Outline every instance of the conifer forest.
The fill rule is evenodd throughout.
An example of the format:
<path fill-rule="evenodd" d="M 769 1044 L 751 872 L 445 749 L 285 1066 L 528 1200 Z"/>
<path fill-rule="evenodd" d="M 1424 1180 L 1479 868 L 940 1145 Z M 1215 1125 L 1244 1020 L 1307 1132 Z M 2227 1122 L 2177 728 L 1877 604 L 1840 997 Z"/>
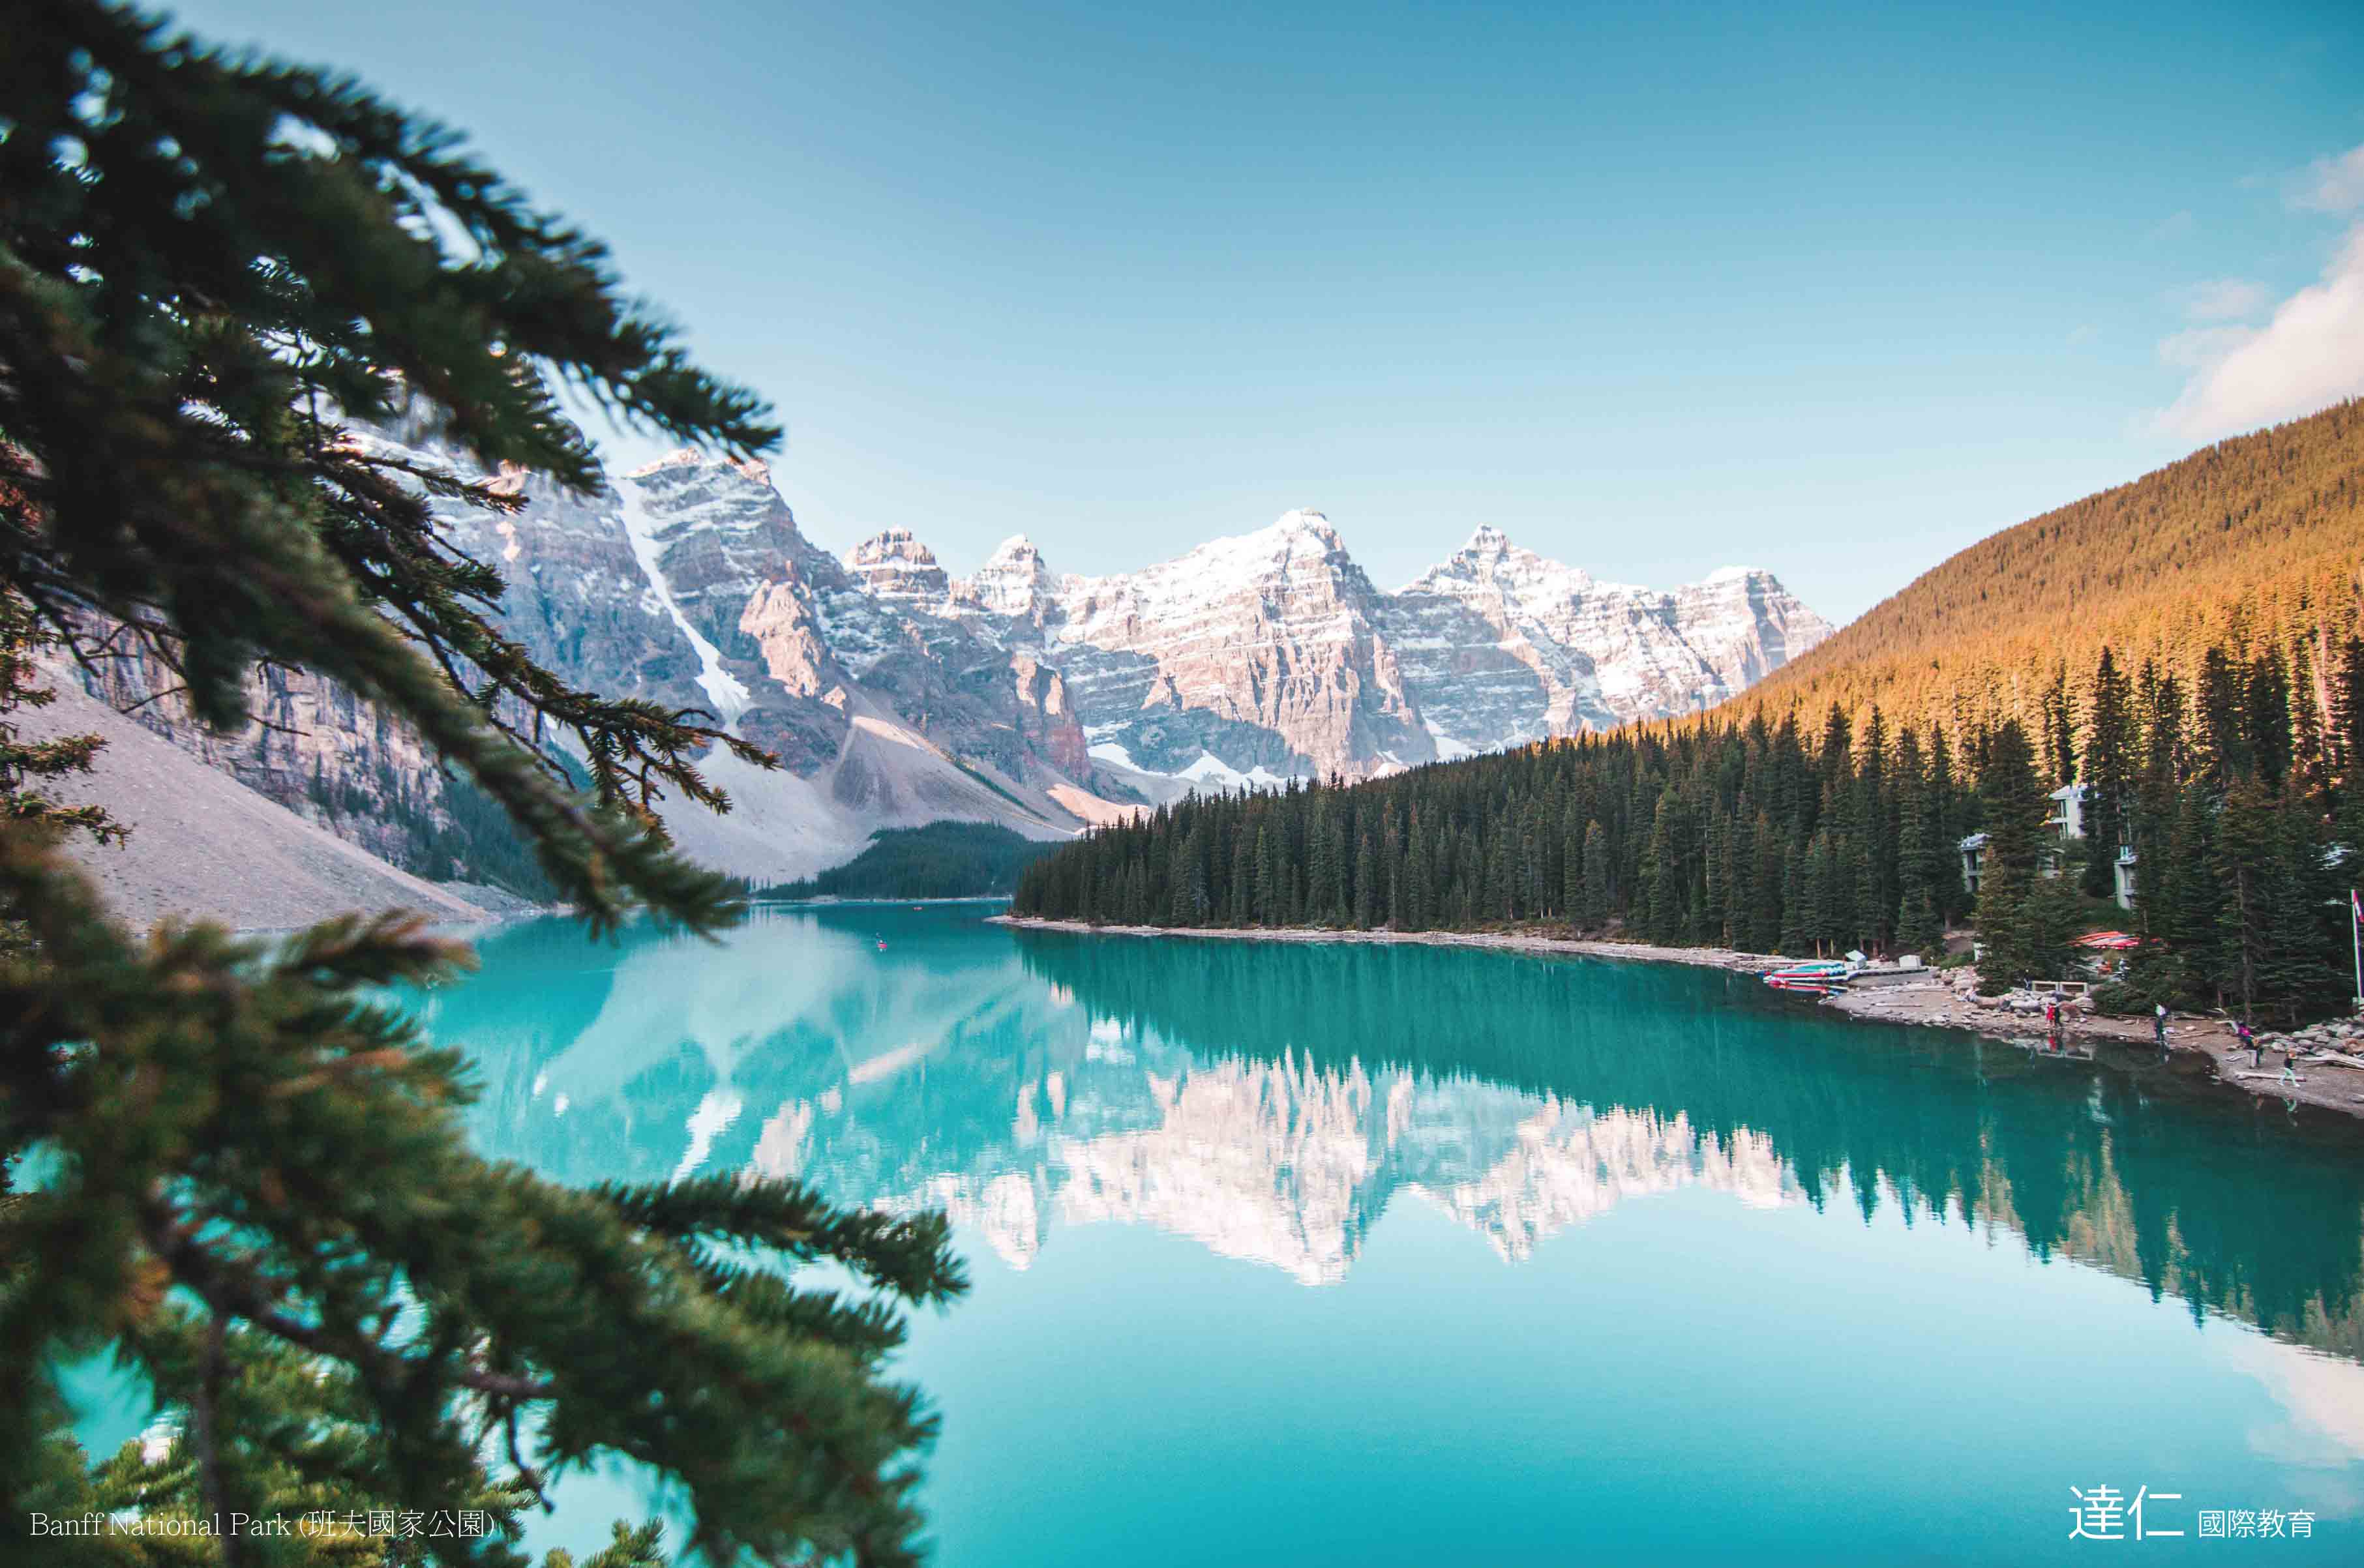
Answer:
<path fill-rule="evenodd" d="M 1941 953 L 1949 928 L 1975 927 L 1985 989 L 2068 973 L 2077 934 L 2112 925 L 2147 939 L 2101 997 L 2105 1006 L 2212 1007 L 2286 1022 L 2343 1007 L 2349 994 L 2348 849 L 2364 832 L 2364 641 L 2314 628 L 2284 643 L 2207 646 L 2188 668 L 2148 658 L 2129 669 L 2105 646 L 2089 669 L 2057 666 L 2028 717 L 1968 727 L 1892 725 L 1876 704 L 1858 721 L 1835 702 L 1812 720 L 1793 710 L 1589 734 L 1366 782 L 1188 799 L 1093 835 L 1028 869 L 1014 901 L 1018 915 L 1129 925 L 1462 930 L 1527 927 L 1789 955 Z M 2081 785 L 2081 835 L 2059 830 L 2057 789 Z M 2122 857 L 2135 890 L 2126 909 L 2113 902 Z"/>

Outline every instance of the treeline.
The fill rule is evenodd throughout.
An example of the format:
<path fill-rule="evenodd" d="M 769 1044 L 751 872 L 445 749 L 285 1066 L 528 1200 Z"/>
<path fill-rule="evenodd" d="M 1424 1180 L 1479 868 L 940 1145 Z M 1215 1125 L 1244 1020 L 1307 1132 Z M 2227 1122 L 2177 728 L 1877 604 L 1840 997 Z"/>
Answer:
<path fill-rule="evenodd" d="M 2292 1018 L 2334 1006 L 2347 995 L 2343 845 L 2364 834 L 2364 804 L 2345 783 L 2364 758 L 2364 642 L 2347 639 L 2325 672 L 2312 637 L 2244 651 L 2212 646 L 2189 675 L 2147 661 L 2129 674 L 2107 648 L 2080 679 L 2059 665 L 2037 697 L 2034 728 L 2013 718 L 1957 737 L 1944 726 L 1891 728 L 1876 706 L 1860 729 L 1835 702 L 1811 731 L 1797 715 L 1628 729 L 1428 767 L 1350 787 L 1334 782 L 1245 795 L 1197 796 L 1092 835 L 1028 869 L 1014 898 L 1017 913 L 1123 924 L 1471 929 L 1521 924 L 1792 955 L 1940 951 L 1946 928 L 1976 914 L 1988 988 L 2064 973 L 2076 934 L 2120 919 L 2152 938 L 2115 992 L 2126 1005 L 2227 1006 Z M 2066 840 L 2048 824 L 2057 786 L 2085 784 L 2083 840 Z M 2109 905 L 2123 849 L 2146 892 L 2130 916 Z M 1966 885 L 1962 840 L 1984 833 L 1978 897 Z"/>
<path fill-rule="evenodd" d="M 2211 646 L 2290 645 L 2314 632 L 2336 646 L 2359 630 L 2356 568 L 2364 556 L 2364 402 L 2350 401 L 2302 419 L 2219 443 L 2145 476 L 2003 530 L 1949 558 L 1812 651 L 1725 705 L 1724 717 L 1740 723 L 1751 713 L 1820 712 L 1834 701 L 1859 719 L 1877 703 L 1894 723 L 1945 724 L 1960 734 L 2017 717 L 2033 728 L 2037 700 L 2057 663 L 2090 673 L 2105 645 L 2130 672 L 2149 659 L 2162 668 L 2193 671 Z"/>
<path fill-rule="evenodd" d="M 913 828 L 878 830 L 860 855 L 851 862 L 806 879 L 761 889 L 758 895 L 794 899 L 823 896 L 895 899 L 998 895 L 1011 892 L 1022 869 L 1050 851 L 1054 845 L 1030 840 L 1000 825 L 943 820 Z"/>

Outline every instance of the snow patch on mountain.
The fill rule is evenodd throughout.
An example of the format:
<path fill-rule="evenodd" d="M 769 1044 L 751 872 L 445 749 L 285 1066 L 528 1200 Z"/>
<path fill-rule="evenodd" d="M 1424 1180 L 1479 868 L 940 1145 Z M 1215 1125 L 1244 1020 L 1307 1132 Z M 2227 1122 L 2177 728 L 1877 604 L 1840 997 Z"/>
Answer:
<path fill-rule="evenodd" d="M 1282 787 L 1297 775 L 1277 775 L 1259 764 L 1243 773 L 1231 767 L 1210 752 L 1202 752 L 1196 762 L 1175 775 L 1196 784 L 1224 792 L 1234 792 L 1245 789 L 1266 789 Z"/>
<path fill-rule="evenodd" d="M 1427 728 L 1436 748 L 1437 761 L 1449 762 L 1478 754 L 1481 749 L 1449 734 L 1431 723 Z"/>
<path fill-rule="evenodd" d="M 700 662 L 696 684 L 707 694 L 724 727 L 734 726 L 753 703 L 750 689 L 723 667 L 721 651 L 693 626 L 675 598 L 662 564 L 663 543 L 659 539 L 660 525 L 649 515 L 637 472 L 617 486 L 624 526 L 633 551 L 658 606 L 689 641 Z M 711 526 L 694 522 L 688 527 Z"/>

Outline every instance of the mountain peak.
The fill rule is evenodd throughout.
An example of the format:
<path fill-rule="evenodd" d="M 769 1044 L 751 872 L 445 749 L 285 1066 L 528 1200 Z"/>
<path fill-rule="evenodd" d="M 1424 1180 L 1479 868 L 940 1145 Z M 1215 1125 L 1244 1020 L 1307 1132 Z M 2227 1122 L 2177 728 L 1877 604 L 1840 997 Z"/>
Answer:
<path fill-rule="evenodd" d="M 1148 569 L 1149 575 L 1178 569 L 1188 573 L 1254 573 L 1308 555 L 1345 556 L 1344 545 L 1327 517 L 1318 510 L 1299 507 L 1286 512 L 1270 524 L 1251 532 L 1212 539 L 1174 560 Z"/>
<path fill-rule="evenodd" d="M 692 448 L 678 448 L 628 472 L 625 477 L 638 479 L 669 468 L 697 465 L 706 461 L 704 454 Z"/>
<path fill-rule="evenodd" d="M 1589 573 L 1544 556 L 1513 542 L 1502 529 L 1489 523 L 1478 526 L 1459 550 L 1406 585 L 1405 591 L 1463 593 L 1478 584 L 1489 584 L 1488 591 L 1508 591 L 1521 597 L 1561 598 L 1591 589 L 1596 584 Z"/>
<path fill-rule="evenodd" d="M 641 479 L 675 468 L 726 467 L 758 484 L 769 484 L 771 476 L 768 466 L 760 460 L 719 457 L 691 448 L 679 448 L 627 473 L 624 478 Z"/>
<path fill-rule="evenodd" d="M 959 595 L 995 613 L 1020 618 L 1035 615 L 1056 591 L 1056 581 L 1036 544 L 1023 533 L 1003 539 L 972 577 L 955 587 Z"/>
<path fill-rule="evenodd" d="M 1276 550 L 1288 557 L 1315 552 L 1326 556 L 1345 554 L 1345 548 L 1340 535 L 1322 512 L 1310 507 L 1296 507 L 1285 513 L 1266 528 L 1235 541 L 1259 550 Z M 1225 541 L 1212 541 L 1219 546 Z"/>
<path fill-rule="evenodd" d="M 898 561 L 920 566 L 935 565 L 934 554 L 907 527 L 884 529 L 856 544 L 846 555 L 848 567 L 855 567 L 890 561 Z"/>
<path fill-rule="evenodd" d="M 884 529 L 849 549 L 842 561 L 847 570 L 876 596 L 898 601 L 933 601 L 942 597 L 950 585 L 948 576 L 929 549 L 907 527 Z"/>

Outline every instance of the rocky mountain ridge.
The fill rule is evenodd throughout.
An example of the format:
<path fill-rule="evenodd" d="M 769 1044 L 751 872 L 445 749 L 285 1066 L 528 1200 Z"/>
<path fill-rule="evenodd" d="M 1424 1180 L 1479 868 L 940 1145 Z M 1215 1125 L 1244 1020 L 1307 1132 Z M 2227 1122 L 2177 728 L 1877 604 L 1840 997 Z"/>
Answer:
<path fill-rule="evenodd" d="M 607 494 L 584 497 L 517 475 L 524 510 L 501 517 L 446 500 L 436 506 L 457 546 L 505 573 L 504 627 L 570 683 L 709 711 L 783 760 L 776 773 L 716 759 L 734 813 L 667 812 L 686 850 L 756 881 L 798 877 L 852 856 L 875 828 L 948 818 L 997 821 L 1035 837 L 1058 837 L 1192 789 L 1277 784 L 1293 777 L 1366 777 L 1418 763 L 1710 706 L 1810 647 L 1831 629 L 1767 573 L 1738 568 L 1669 593 L 1602 583 L 1480 527 L 1461 550 L 1395 594 L 1375 586 L 1325 517 L 1307 509 L 1138 571 L 1097 577 L 1058 573 L 1024 537 L 1006 540 L 973 575 L 955 578 L 909 529 L 886 529 L 836 555 L 808 539 L 763 465 L 682 450 L 613 478 Z M 261 710 L 296 722 L 227 740 L 195 735 L 162 703 L 141 717 L 297 811 L 395 789 L 408 812 L 444 811 L 432 765 L 329 694 L 275 673 Z M 469 469 L 455 452 L 410 432 L 361 437 L 411 460 Z M 334 732 L 307 739 L 306 713 L 336 713 Z"/>
<path fill-rule="evenodd" d="M 1368 776 L 1411 764 L 1710 707 L 1812 646 L 1832 629 L 1764 570 L 1734 567 L 1669 593 L 1608 583 L 1512 544 L 1498 528 L 1480 527 L 1458 552 L 1394 594 L 1376 588 L 1322 513 L 1297 509 L 1260 531 L 1215 540 L 1139 572 L 1096 578 L 1056 574 L 1023 536 L 1004 542 L 973 578 L 947 583 L 943 610 L 971 618 L 997 645 L 1035 652 L 1065 675 L 1096 759 L 1107 772 L 1156 798 L 1188 785 L 1273 782 L 1290 776 Z"/>

